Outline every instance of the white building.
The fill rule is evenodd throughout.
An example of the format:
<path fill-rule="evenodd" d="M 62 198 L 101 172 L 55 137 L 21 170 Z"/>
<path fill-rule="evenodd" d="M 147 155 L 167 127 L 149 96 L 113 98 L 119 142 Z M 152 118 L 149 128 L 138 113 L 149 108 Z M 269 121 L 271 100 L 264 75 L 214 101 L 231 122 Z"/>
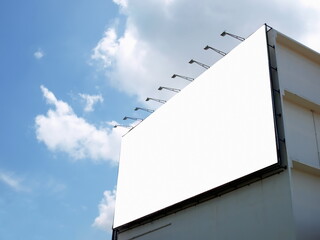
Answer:
<path fill-rule="evenodd" d="M 119 171 L 113 238 L 118 240 L 141 239 L 157 240 L 170 239 L 247 239 L 272 240 L 281 239 L 320 239 L 320 55 L 312 50 L 267 26 L 263 26 L 141 123 L 123 137 Z"/>

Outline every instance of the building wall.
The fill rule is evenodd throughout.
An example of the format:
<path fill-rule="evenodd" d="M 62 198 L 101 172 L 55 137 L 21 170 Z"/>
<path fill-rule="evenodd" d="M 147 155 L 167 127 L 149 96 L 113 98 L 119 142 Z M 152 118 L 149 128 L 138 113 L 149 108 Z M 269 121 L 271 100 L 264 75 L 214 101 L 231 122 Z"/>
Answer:
<path fill-rule="evenodd" d="M 299 240 L 307 239 L 313 240 L 320 239 L 320 204 L 320 163 L 319 154 L 320 118 L 320 114 L 311 109 L 306 106 L 302 106 L 297 103 L 300 100 L 295 101 L 284 101 L 284 105 L 286 137 L 289 161 L 291 162 L 291 178 L 292 200 L 297 238 Z"/>
<path fill-rule="evenodd" d="M 300 106 L 293 102 L 289 101 L 284 101 L 285 123 L 286 134 L 288 154 L 291 161 L 297 161 L 316 168 L 320 167 L 319 151 L 320 137 L 320 114 L 312 110 L 305 107 Z"/>
<path fill-rule="evenodd" d="M 140 239 L 138 240 L 150 239 L 154 240 L 173 239 L 182 239 L 186 240 L 203 239 L 217 239 L 221 240 L 246 239 L 272 240 L 295 239 L 293 216 L 291 202 L 291 190 L 288 188 L 290 179 L 288 170 L 228 193 L 216 198 L 159 219 L 127 231 L 123 232 L 118 235 L 118 240 Z"/>
<path fill-rule="evenodd" d="M 320 104 L 320 68 L 319 66 L 320 56 L 319 54 L 305 48 L 303 49 L 306 51 L 297 51 L 297 48 L 302 45 L 296 44 L 299 46 L 287 46 L 291 43 L 288 41 L 289 43 L 281 44 L 283 43 L 277 44 L 276 48 L 276 52 L 278 72 L 281 87 L 282 91 L 288 91 L 317 104 Z"/>
<path fill-rule="evenodd" d="M 306 166 L 300 165 L 294 166 L 295 166 L 292 170 L 292 183 L 293 205 L 297 237 L 298 240 L 308 239 L 309 240 L 316 240 L 320 239 L 320 176 L 320 171 L 314 171 Z"/>
<path fill-rule="evenodd" d="M 297 239 L 301 240 L 305 239 L 312 240 L 320 239 L 320 156 L 319 152 L 320 146 L 320 56 L 309 49 L 303 48 L 295 43 L 284 43 L 277 44 L 277 55 L 278 71 L 282 93 L 283 93 L 284 123 L 291 181 L 290 185 L 292 193 L 292 202 Z"/>

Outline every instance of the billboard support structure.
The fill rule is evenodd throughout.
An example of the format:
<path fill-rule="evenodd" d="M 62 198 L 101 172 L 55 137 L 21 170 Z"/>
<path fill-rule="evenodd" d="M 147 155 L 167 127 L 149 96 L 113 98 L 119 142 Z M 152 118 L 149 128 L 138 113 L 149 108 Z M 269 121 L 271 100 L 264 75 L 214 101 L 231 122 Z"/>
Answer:
<path fill-rule="evenodd" d="M 277 161 L 270 163 L 264 167 L 229 181 L 198 194 L 152 212 L 130 221 L 124 221 L 124 224 L 118 224 L 113 230 L 113 240 L 116 240 L 118 234 L 141 225 L 174 213 L 176 212 L 201 203 L 217 197 L 252 183 L 263 179 L 285 170 L 287 163 L 287 159 L 282 114 L 282 108 L 281 95 L 279 89 L 279 82 L 278 80 L 276 58 L 274 48 L 275 43 L 276 31 L 270 31 L 273 29 L 267 25 L 265 25 L 265 30 L 266 44 L 268 71 L 269 71 L 270 89 L 269 98 L 271 98 L 272 105 L 272 109 L 269 116 L 271 120 L 271 112 L 272 112 L 274 130 L 273 135 L 275 143 L 275 153 Z M 200 81 L 204 81 L 204 79 L 199 79 Z M 146 124 L 147 120 L 143 122 Z"/>
<path fill-rule="evenodd" d="M 277 144 L 278 158 L 278 163 L 280 167 L 287 168 L 287 151 L 285 141 L 284 124 L 283 120 L 282 107 L 282 101 L 279 83 L 275 47 L 276 31 L 269 25 L 265 24 L 267 44 L 268 50 L 268 56 L 270 80 L 272 91 L 272 97 L 274 114 L 275 130 Z"/>

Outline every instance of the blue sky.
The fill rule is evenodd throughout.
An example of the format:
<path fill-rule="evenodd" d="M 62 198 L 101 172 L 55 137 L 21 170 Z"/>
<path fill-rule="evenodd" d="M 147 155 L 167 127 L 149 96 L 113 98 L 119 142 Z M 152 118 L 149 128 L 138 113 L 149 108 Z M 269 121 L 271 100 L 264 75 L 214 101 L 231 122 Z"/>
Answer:
<path fill-rule="evenodd" d="M 2 0 L 0 4 L 0 22 L 2 34 L 0 49 L 1 56 L 0 87 L 1 114 L 0 123 L 0 239 L 12 240 L 27 239 L 75 239 L 79 240 L 100 239 L 111 239 L 110 226 L 112 222 L 120 142 L 126 129 L 112 128 L 113 124 L 136 124 L 122 120 L 123 116 L 146 117 L 146 113 L 132 111 L 136 105 L 156 109 L 160 104 L 146 105 L 144 98 L 149 97 L 167 99 L 173 96 L 171 92 L 157 91 L 158 86 L 162 85 L 181 89 L 188 83 L 182 79 L 170 79 L 173 73 L 195 77 L 203 71 L 200 67 L 187 64 L 193 58 L 210 65 L 220 59 L 219 55 L 201 50 L 208 44 L 227 52 L 239 43 L 233 39 L 219 37 L 223 29 L 246 37 L 266 22 L 278 30 L 318 51 L 320 39 L 320 8 L 315 0 L 256 1 L 246 0 L 239 3 L 229 0 L 221 1 L 203 0 L 196 3 L 190 0 L 112 0 L 43 1 Z"/>

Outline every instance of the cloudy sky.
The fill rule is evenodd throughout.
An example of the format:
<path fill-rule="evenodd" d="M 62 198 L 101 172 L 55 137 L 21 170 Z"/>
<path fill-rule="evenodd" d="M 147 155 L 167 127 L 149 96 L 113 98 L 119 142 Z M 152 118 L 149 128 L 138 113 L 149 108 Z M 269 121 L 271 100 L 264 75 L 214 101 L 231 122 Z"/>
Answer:
<path fill-rule="evenodd" d="M 189 82 L 182 79 L 170 77 L 175 73 L 196 78 L 205 69 L 187 62 L 192 58 L 211 66 L 221 57 L 213 52 L 204 51 L 203 47 L 208 44 L 223 51 L 227 52 L 240 43 L 235 39 L 219 36 L 224 29 L 246 38 L 264 23 L 320 52 L 320 6 L 317 0 L 245 0 L 241 1 L 223 0 L 93 0 L 48 1 L 38 0 L 2 0 L 0 4 L 0 22 L 2 33 L 0 48 L 1 57 L 0 86 L 1 116 L 0 123 L 0 239 L 13 240 L 21 239 L 48 240 L 65 239 L 88 240 L 110 239 L 115 195 L 121 136 L 126 133 L 127 128 L 112 128 L 114 124 L 135 125 L 133 121 L 123 121 L 124 116 L 143 118 L 149 113 L 133 110 L 137 106 L 155 109 L 161 104 L 145 102 L 146 96 L 168 100 L 174 93 L 156 90 L 161 85 L 182 89 Z"/>

